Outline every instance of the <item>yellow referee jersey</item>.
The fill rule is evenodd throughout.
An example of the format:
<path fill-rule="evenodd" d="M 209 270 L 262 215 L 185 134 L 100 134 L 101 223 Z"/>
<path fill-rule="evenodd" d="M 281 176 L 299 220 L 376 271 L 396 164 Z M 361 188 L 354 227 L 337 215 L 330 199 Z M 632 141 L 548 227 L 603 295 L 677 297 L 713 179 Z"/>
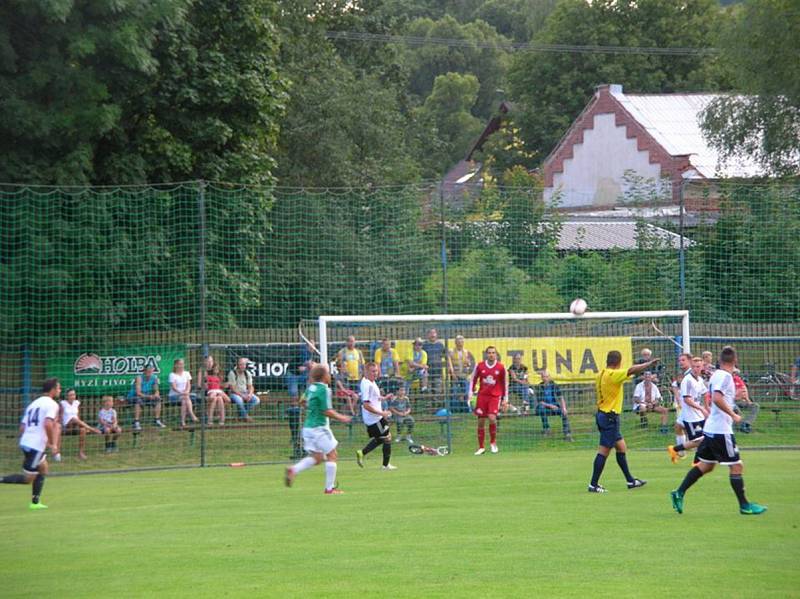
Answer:
<path fill-rule="evenodd" d="M 627 369 L 617 369 L 605 368 L 597 375 L 595 386 L 597 406 L 599 410 L 606 412 L 613 412 L 620 414 L 622 410 L 623 398 L 623 383 L 630 378 L 627 373 Z"/>

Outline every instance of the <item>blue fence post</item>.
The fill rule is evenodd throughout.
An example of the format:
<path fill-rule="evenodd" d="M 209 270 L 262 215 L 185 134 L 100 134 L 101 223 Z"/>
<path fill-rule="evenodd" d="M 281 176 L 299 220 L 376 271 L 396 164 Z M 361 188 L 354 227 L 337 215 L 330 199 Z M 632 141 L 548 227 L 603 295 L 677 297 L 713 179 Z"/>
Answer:
<path fill-rule="evenodd" d="M 31 402 L 32 388 L 32 368 L 30 348 L 25 344 L 22 348 L 22 392 L 24 404 L 26 406 Z"/>

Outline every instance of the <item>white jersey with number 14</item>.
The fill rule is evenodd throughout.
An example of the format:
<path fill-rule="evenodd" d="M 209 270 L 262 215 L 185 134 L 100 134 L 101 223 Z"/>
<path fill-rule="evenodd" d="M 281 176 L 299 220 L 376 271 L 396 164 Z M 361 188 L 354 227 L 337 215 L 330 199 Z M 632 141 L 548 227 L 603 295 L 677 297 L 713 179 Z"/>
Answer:
<path fill-rule="evenodd" d="M 45 451 L 47 444 L 47 435 L 45 427 L 45 422 L 49 417 L 55 424 L 58 414 L 58 405 L 53 399 L 48 396 L 41 396 L 29 405 L 25 411 L 21 422 L 24 426 L 24 431 L 19 442 L 20 446 L 39 451 Z"/>

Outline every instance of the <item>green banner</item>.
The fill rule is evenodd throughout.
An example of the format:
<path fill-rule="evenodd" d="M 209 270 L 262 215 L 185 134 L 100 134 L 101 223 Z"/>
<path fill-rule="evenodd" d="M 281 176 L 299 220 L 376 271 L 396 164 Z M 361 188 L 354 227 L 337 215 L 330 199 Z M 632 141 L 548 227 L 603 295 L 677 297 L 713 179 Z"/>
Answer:
<path fill-rule="evenodd" d="M 169 345 L 165 346 L 133 346 L 116 348 L 109 352 L 91 352 L 91 351 L 64 353 L 51 356 L 47 362 L 48 377 L 58 377 L 64 389 L 73 387 L 80 392 L 87 394 L 103 393 L 120 394 L 129 392 L 136 376 L 142 372 L 145 366 L 152 366 L 159 379 L 161 391 L 166 391 L 168 387 L 168 376 L 174 360 L 185 357 L 186 347 L 182 345 Z"/>

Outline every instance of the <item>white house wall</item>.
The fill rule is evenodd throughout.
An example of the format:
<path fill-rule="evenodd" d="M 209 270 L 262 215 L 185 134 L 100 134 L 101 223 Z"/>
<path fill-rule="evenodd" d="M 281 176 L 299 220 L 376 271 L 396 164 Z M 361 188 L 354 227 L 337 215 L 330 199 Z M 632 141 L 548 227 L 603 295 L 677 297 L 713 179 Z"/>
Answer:
<path fill-rule="evenodd" d="M 553 186 L 544 188 L 544 200 L 549 202 L 556 191 L 561 190 L 559 206 L 564 207 L 608 207 L 620 204 L 625 190 L 624 178 L 626 171 L 631 171 L 643 179 L 660 180 L 660 164 L 650 164 L 648 151 L 638 151 L 636 138 L 627 139 L 625 126 L 615 126 L 615 115 L 610 113 L 594 115 L 594 128 L 583 130 L 583 143 L 573 145 L 573 157 L 563 160 L 563 172 L 553 173 Z"/>

